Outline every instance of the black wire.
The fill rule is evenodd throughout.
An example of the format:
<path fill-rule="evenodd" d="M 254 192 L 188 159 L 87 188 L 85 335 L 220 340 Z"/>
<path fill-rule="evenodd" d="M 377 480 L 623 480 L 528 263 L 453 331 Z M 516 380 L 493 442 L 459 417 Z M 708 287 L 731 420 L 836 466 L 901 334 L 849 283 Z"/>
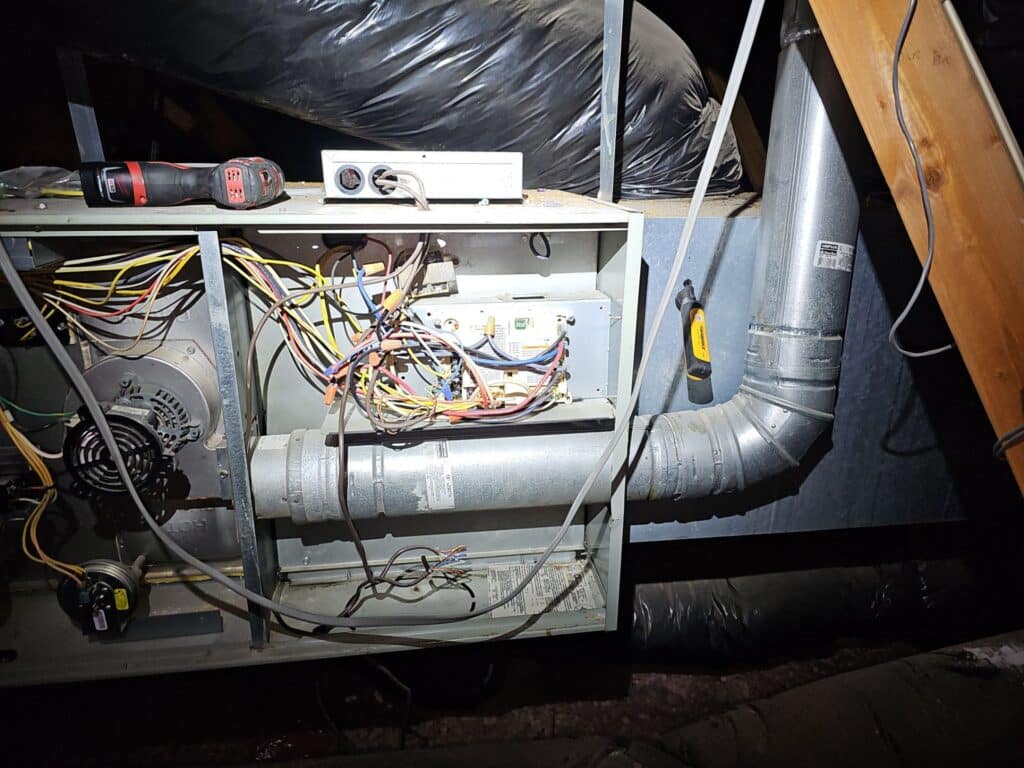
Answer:
<path fill-rule="evenodd" d="M 1024 442 L 1024 424 L 1021 424 L 999 437 L 994 444 L 992 451 L 993 458 L 1005 460 L 1005 455 L 1008 450 L 1016 445 Z"/>
<path fill-rule="evenodd" d="M 551 249 L 550 242 L 546 234 L 542 232 L 534 232 L 529 237 L 528 243 L 531 251 L 538 259 L 547 260 L 551 258 Z M 535 241 L 539 238 L 544 248 L 543 252 L 538 249 Z"/>
<path fill-rule="evenodd" d="M 897 121 L 913 158 L 927 227 L 927 253 L 919 279 L 911 296 L 903 310 L 893 322 L 888 335 L 889 341 L 896 350 L 905 356 L 913 358 L 929 357 L 953 349 L 954 344 L 950 344 L 924 351 L 911 351 L 902 347 L 897 336 L 898 330 L 914 307 L 928 280 L 934 258 L 935 246 L 935 224 L 922 161 L 915 142 L 908 128 L 903 112 L 899 81 L 899 62 L 917 6 L 917 0 L 909 0 L 908 7 L 896 42 L 892 68 L 892 90 Z"/>

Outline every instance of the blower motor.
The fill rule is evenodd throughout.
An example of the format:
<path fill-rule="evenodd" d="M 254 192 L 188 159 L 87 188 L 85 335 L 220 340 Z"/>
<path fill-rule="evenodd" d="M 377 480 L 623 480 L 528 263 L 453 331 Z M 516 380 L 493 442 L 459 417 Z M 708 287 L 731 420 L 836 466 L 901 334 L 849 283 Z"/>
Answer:
<path fill-rule="evenodd" d="M 116 399 L 101 404 L 135 487 L 151 493 L 158 492 L 173 467 L 173 456 L 186 444 L 198 439 L 202 433 L 200 425 L 192 420 L 182 404 L 172 393 L 156 385 L 139 382 L 129 377 L 122 380 Z M 64 446 L 64 460 L 69 471 L 82 490 L 103 494 L 122 494 L 127 490 L 96 424 L 84 409 L 79 414 L 79 421 L 67 431 Z"/>

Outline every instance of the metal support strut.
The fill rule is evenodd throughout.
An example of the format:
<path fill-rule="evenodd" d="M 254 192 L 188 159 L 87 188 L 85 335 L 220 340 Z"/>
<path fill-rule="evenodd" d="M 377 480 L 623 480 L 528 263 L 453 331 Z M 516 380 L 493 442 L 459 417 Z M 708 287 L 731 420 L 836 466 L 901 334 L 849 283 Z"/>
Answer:
<path fill-rule="evenodd" d="M 204 230 L 199 233 L 202 270 L 211 324 L 211 332 L 219 386 L 222 399 L 222 414 L 227 447 L 227 467 L 231 481 L 235 515 L 242 560 L 244 585 L 251 591 L 264 594 L 262 570 L 255 520 L 243 421 L 242 391 L 239 385 L 238 360 L 232 335 L 225 279 L 223 269 L 219 237 L 215 230 Z M 253 648 L 262 648 L 270 638 L 266 612 L 250 603 L 249 610 L 251 641 Z"/>

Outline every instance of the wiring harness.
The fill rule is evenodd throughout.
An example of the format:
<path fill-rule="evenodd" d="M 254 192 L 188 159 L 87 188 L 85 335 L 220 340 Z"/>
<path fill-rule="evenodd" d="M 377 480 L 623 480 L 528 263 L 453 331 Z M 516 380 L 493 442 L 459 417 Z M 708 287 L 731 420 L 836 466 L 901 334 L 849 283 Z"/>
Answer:
<path fill-rule="evenodd" d="M 493 318 L 481 339 L 465 346 L 456 335 L 428 327 L 415 312 L 411 290 L 422 272 L 429 240 L 425 235 L 395 270 L 395 255 L 385 242 L 371 237 L 366 242 L 381 250 L 382 260 L 364 263 L 356 247 L 331 248 L 313 267 L 257 249 L 242 239 L 227 238 L 222 241 L 224 264 L 238 274 L 272 310 L 272 316 L 281 329 L 288 351 L 305 378 L 324 393 L 325 404 L 331 405 L 343 387 L 377 430 L 393 434 L 444 418 L 453 423 L 462 420 L 515 421 L 564 399 L 568 340 L 563 330 L 551 345 L 525 360 L 508 355 L 495 341 Z M 198 246 L 177 247 L 163 245 L 133 251 L 66 261 L 53 272 L 31 273 L 25 280 L 43 306 L 44 318 L 58 311 L 78 334 L 110 355 L 143 354 L 162 339 L 174 317 L 196 299 L 203 286 L 185 269 L 199 252 Z M 531 373 L 532 386 L 524 386 L 521 379 L 490 381 L 482 369 Z M 346 303 L 342 291 L 355 287 L 365 308 L 356 310 Z M 297 298 L 288 297 L 296 285 L 320 291 Z M 403 371 L 412 371 L 423 383 L 418 390 L 405 380 Z M 120 332 L 128 319 L 136 321 L 134 334 Z M 254 367 L 251 354 L 246 383 L 251 392 Z M 339 276 L 339 268 L 347 258 L 351 274 Z M 340 327 L 348 344 L 339 342 L 336 326 Z"/>
<path fill-rule="evenodd" d="M 40 542 L 39 527 L 43 515 L 47 509 L 57 498 L 57 492 L 52 474 L 43 459 L 59 458 L 59 455 L 49 454 L 39 449 L 15 426 L 9 413 L 0 407 L 0 426 L 14 446 L 26 461 L 40 483 L 37 489 L 41 494 L 39 498 L 22 497 L 17 500 L 32 505 L 32 509 L 23 523 L 21 535 L 21 547 L 27 558 L 69 578 L 80 586 L 85 572 L 81 566 L 65 562 L 47 554 Z"/>

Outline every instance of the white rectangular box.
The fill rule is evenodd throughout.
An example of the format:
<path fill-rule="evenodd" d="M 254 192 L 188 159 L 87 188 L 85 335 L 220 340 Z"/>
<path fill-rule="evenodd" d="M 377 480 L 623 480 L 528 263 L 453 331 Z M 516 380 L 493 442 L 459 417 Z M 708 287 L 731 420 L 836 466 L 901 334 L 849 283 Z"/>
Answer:
<path fill-rule="evenodd" d="M 339 201 L 354 200 L 364 202 L 408 201 L 413 197 L 407 190 L 382 188 L 374 182 L 382 176 L 416 188 L 417 182 L 409 176 L 387 176 L 392 171 L 410 171 L 422 180 L 426 199 L 434 201 L 522 201 L 522 154 L 517 152 L 479 152 L 343 150 L 323 150 L 321 154 L 326 199 Z"/>

